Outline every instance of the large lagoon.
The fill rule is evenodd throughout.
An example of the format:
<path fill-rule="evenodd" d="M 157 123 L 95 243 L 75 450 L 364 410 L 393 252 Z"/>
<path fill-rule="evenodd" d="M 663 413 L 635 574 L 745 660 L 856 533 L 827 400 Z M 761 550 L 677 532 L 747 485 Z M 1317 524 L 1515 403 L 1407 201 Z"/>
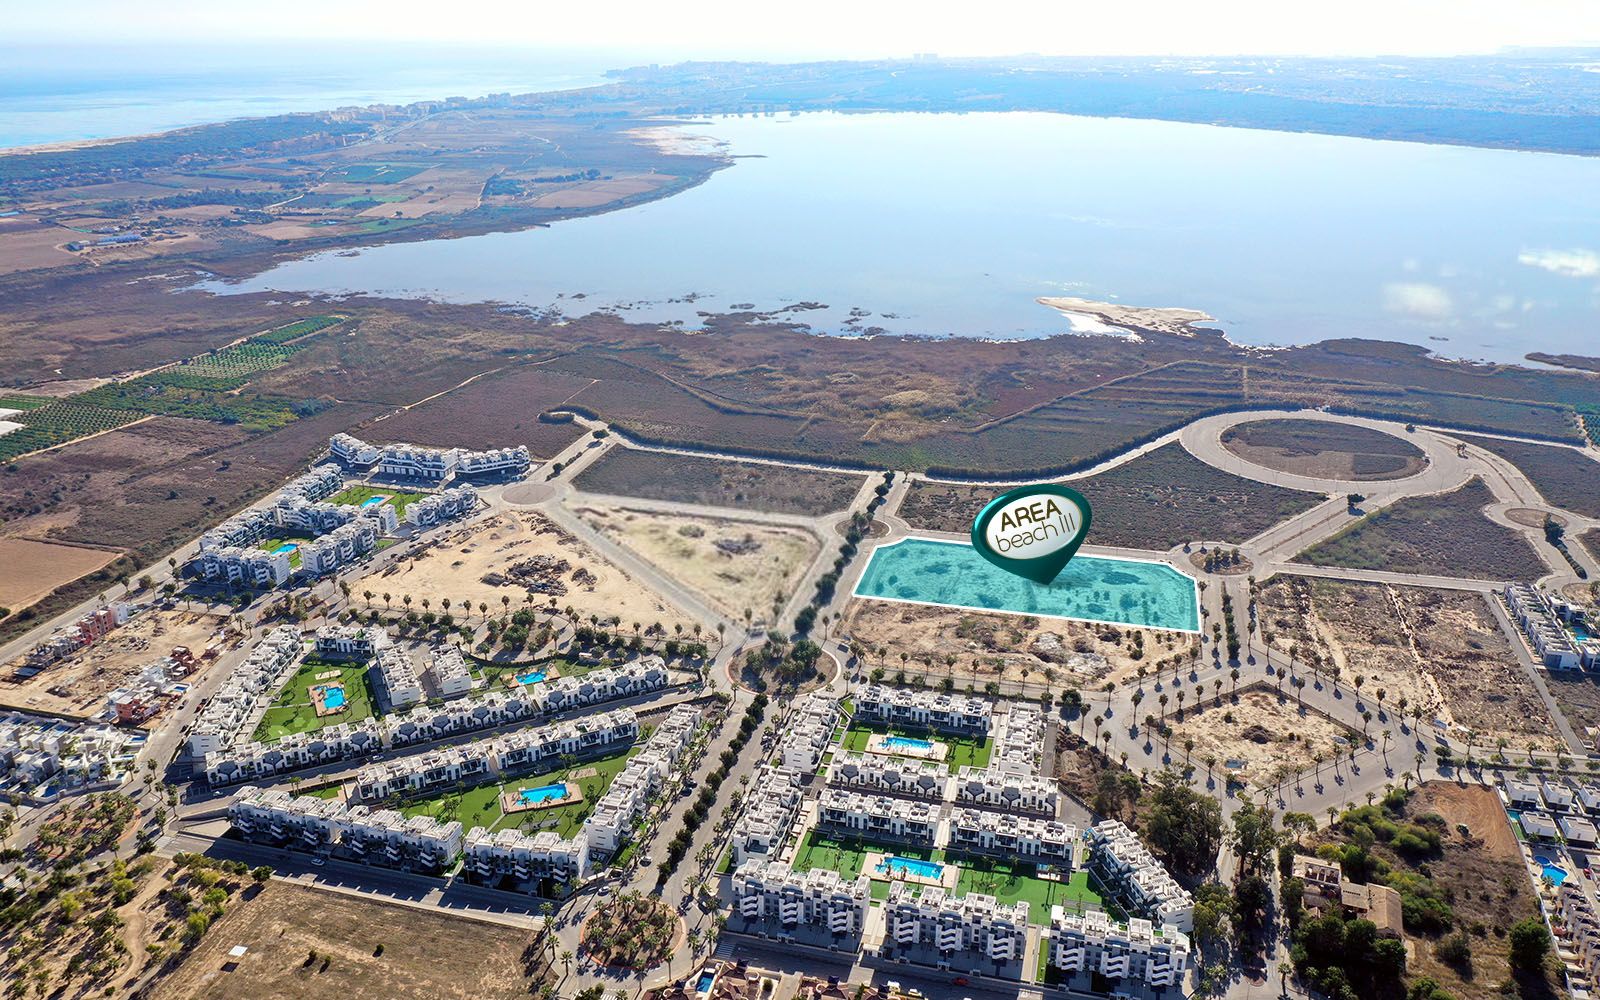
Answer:
<path fill-rule="evenodd" d="M 675 128 L 680 137 L 723 145 L 738 160 L 702 185 L 664 201 L 531 231 L 368 248 L 352 256 L 323 254 L 287 263 L 233 288 L 432 297 L 448 301 L 499 301 L 576 314 L 609 308 L 633 319 L 696 325 L 699 311 L 823 304 L 785 314 L 822 334 L 893 332 L 999 338 L 1038 337 L 1093 327 L 1038 304 L 1039 296 L 1072 296 L 1130 305 L 1188 307 L 1209 313 L 1235 342 L 1287 346 L 1342 336 L 1405 340 L 1453 357 L 1517 360 L 1530 350 L 1592 354 L 1600 309 L 1600 159 L 1147 121 L 1038 114 L 813 114 L 709 120 Z"/>
<path fill-rule="evenodd" d="M 913 537 L 876 548 L 854 592 L 856 597 L 924 604 L 979 611 L 994 611 L 1195 632 L 1199 629 L 1198 594 L 1194 579 L 1163 563 L 1077 554 L 1049 585 L 1041 585 L 998 568 L 983 558 L 970 544 Z"/>

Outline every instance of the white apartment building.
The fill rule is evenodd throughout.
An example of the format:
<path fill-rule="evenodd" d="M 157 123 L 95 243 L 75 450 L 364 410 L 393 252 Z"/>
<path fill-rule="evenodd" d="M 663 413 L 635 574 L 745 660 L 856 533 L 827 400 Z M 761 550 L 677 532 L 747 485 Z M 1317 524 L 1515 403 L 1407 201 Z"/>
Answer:
<path fill-rule="evenodd" d="M 391 712 L 402 711 L 423 701 L 425 697 L 415 665 L 409 655 L 400 649 L 391 647 L 382 651 L 378 658 L 377 673 Z"/>
<path fill-rule="evenodd" d="M 743 812 L 734 826 L 731 841 L 733 865 L 737 866 L 752 858 L 771 859 L 778 854 L 797 815 L 802 801 L 802 794 L 797 774 L 765 764 L 757 774 L 750 787 Z"/>
<path fill-rule="evenodd" d="M 948 770 L 941 764 L 926 761 L 889 757 L 879 754 L 863 754 L 839 752 L 828 767 L 827 783 L 835 787 L 891 794 L 935 801 L 942 801 L 949 781 Z"/>
<path fill-rule="evenodd" d="M 1581 664 L 1581 652 L 1546 596 L 1534 587 L 1520 583 L 1507 583 L 1503 589 L 1502 594 L 1534 652 L 1547 669 L 1576 670 Z"/>
<path fill-rule="evenodd" d="M 1156 860 L 1126 825 L 1117 820 L 1103 820 L 1090 830 L 1089 868 L 1123 911 L 1138 914 L 1162 924 L 1172 924 L 1185 933 L 1192 931 L 1193 899 Z"/>
<path fill-rule="evenodd" d="M 382 628 L 331 624 L 320 627 L 315 634 L 314 647 L 317 657 L 329 660 L 357 660 L 370 659 L 390 646 L 389 636 Z"/>
<path fill-rule="evenodd" d="M 344 473 L 338 466 L 331 464 L 323 464 L 292 481 L 280 490 L 280 495 L 292 494 L 301 496 L 310 501 L 319 501 L 338 492 L 344 486 Z"/>
<path fill-rule="evenodd" d="M 932 846 L 936 843 L 940 820 L 940 807 L 930 802 L 908 800 L 829 787 L 822 792 L 818 800 L 818 821 L 821 826 L 867 839 L 891 838 L 904 843 Z"/>
<path fill-rule="evenodd" d="M 271 508 L 276 522 L 280 528 L 317 535 L 325 534 L 353 520 L 357 515 L 357 507 L 312 501 L 297 493 L 279 492 Z"/>
<path fill-rule="evenodd" d="M 237 793 L 228 808 L 229 821 L 246 839 L 290 844 L 297 848 L 325 851 L 338 846 L 355 858 L 367 863 L 426 871 L 438 871 L 461 852 L 462 830 L 458 822 L 443 823 L 427 815 L 408 818 L 390 810 L 369 811 L 365 806 L 350 807 L 335 799 L 322 799 L 311 796 L 291 796 L 280 790 L 246 786 Z"/>
<path fill-rule="evenodd" d="M 1021 961 L 1026 949 L 1029 903 L 1024 901 L 1009 905 L 1000 903 L 992 896 L 974 892 L 956 899 L 941 886 L 919 886 L 898 882 L 891 885 L 883 907 L 886 927 L 885 942 L 904 948 L 920 946 L 935 949 L 951 964 L 954 956 L 964 953 L 997 962 Z"/>
<path fill-rule="evenodd" d="M 434 651 L 428 671 L 429 677 L 438 696 L 445 699 L 458 698 L 470 692 L 473 686 L 473 679 L 466 661 L 459 649 L 447 646 L 438 648 Z"/>
<path fill-rule="evenodd" d="M 231 673 L 200 711 L 190 731 L 188 747 L 191 756 L 201 758 L 233 743 L 242 725 L 263 692 L 276 691 L 300 660 L 304 647 L 299 630 L 293 626 L 281 626 L 272 631 Z"/>
<path fill-rule="evenodd" d="M 532 457 L 526 445 L 480 451 L 459 451 L 456 471 L 457 475 L 482 475 L 507 472 L 523 472 L 531 466 Z"/>
<path fill-rule="evenodd" d="M 463 517 L 475 510 L 479 502 L 478 492 L 471 485 L 461 485 L 446 489 L 413 502 L 407 506 L 405 516 L 406 523 L 421 528 L 435 525 Z"/>
<path fill-rule="evenodd" d="M 889 725 L 907 726 L 964 735 L 983 735 L 989 731 L 992 706 L 988 701 L 971 696 L 925 690 L 894 688 L 870 683 L 856 693 L 855 712 L 857 720 Z"/>
<path fill-rule="evenodd" d="M 652 734 L 641 752 L 625 765 L 584 823 L 583 835 L 587 837 L 591 853 L 602 859 L 612 857 L 629 837 L 636 821 L 644 812 L 651 798 L 661 787 L 699 728 L 700 711 L 692 706 L 684 705 L 674 709 Z"/>
<path fill-rule="evenodd" d="M 955 802 L 987 809 L 1036 815 L 1052 818 L 1058 814 L 1060 794 L 1057 784 L 1034 774 L 1020 774 L 989 768 L 981 769 L 964 765 L 953 780 Z"/>
<path fill-rule="evenodd" d="M 1155 925 L 1149 920 L 1137 918 L 1123 924 L 1112 921 L 1106 913 L 1096 910 L 1079 915 L 1067 913 L 1060 905 L 1052 908 L 1048 962 L 1055 968 L 1067 973 L 1094 972 L 1114 981 L 1133 980 L 1158 989 L 1182 984 L 1190 959 L 1190 941 L 1185 932 L 1173 924 Z"/>
<path fill-rule="evenodd" d="M 330 437 L 329 450 L 331 455 L 348 465 L 365 468 L 374 465 L 383 455 L 382 449 L 346 433 L 339 433 Z"/>
<path fill-rule="evenodd" d="M 395 811 L 384 809 L 369 812 L 363 805 L 348 808 L 347 827 L 342 840 L 343 848 L 358 860 L 388 867 L 430 872 L 442 870 L 455 857 L 461 853 L 463 841 L 463 827 L 458 821 L 442 822 L 428 815 L 406 817 Z"/>
<path fill-rule="evenodd" d="M 193 573 L 208 582 L 222 582 L 262 589 L 270 589 L 286 583 L 292 572 L 288 552 L 269 552 L 256 548 L 243 548 L 223 546 L 201 550 L 188 566 Z"/>
<path fill-rule="evenodd" d="M 227 809 L 230 824 L 248 840 L 288 843 L 306 849 L 331 847 L 340 840 L 348 829 L 348 810 L 339 801 L 306 796 L 292 796 L 285 791 L 246 785 L 238 791 Z"/>
<path fill-rule="evenodd" d="M 835 871 L 820 868 L 798 873 L 780 862 L 766 862 L 751 858 L 735 870 L 732 882 L 738 913 L 747 922 L 774 925 L 780 937 L 791 937 L 797 928 L 819 929 L 838 937 L 859 937 L 863 929 L 871 897 L 869 876 L 861 873 L 853 882 L 844 880 Z"/>
<path fill-rule="evenodd" d="M 505 828 L 491 833 L 487 828 L 473 827 L 466 835 L 463 846 L 464 870 L 481 882 L 491 884 L 508 879 L 527 891 L 535 890 L 539 880 L 550 879 L 560 883 L 577 883 L 587 872 L 590 863 L 587 837 L 562 838 L 553 831 L 545 830 L 530 835 L 516 828 Z"/>
<path fill-rule="evenodd" d="M 377 523 L 371 519 L 362 518 L 342 525 L 319 537 L 301 544 L 298 549 L 301 560 L 301 572 L 310 576 L 323 576 L 334 572 L 376 549 L 379 538 Z"/>
<path fill-rule="evenodd" d="M 378 472 L 384 476 L 430 480 L 441 482 L 449 478 L 456 470 L 459 453 L 458 449 L 441 449 L 401 443 L 385 445 L 378 460 Z"/>
<path fill-rule="evenodd" d="M 274 534 L 278 526 L 273 511 L 269 509 L 253 508 L 232 517 L 201 535 L 198 545 L 201 551 L 223 548 L 250 548 Z"/>
<path fill-rule="evenodd" d="M 814 692 L 797 700 L 785 725 L 785 734 L 779 746 L 780 766 L 787 770 L 805 774 L 814 773 L 827 749 L 839 719 L 838 705 L 833 699 L 820 692 Z"/>
<path fill-rule="evenodd" d="M 997 717 L 990 764 L 991 769 L 1014 775 L 1037 776 L 1040 771 L 1047 725 L 1044 714 L 1037 705 L 1019 701 L 1010 703 L 1009 711 Z"/>
<path fill-rule="evenodd" d="M 1080 835 L 1077 828 L 1058 820 L 958 807 L 951 810 L 945 846 L 952 850 L 1017 859 L 1036 864 L 1049 864 L 1070 868 L 1075 866 Z"/>

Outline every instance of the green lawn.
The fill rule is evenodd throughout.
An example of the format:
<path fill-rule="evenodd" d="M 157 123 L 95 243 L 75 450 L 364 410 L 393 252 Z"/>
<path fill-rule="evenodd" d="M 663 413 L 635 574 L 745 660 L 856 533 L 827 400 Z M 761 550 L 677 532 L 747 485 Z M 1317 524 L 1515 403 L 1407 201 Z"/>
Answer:
<path fill-rule="evenodd" d="M 996 897 L 998 901 L 1008 904 L 1026 900 L 1030 905 L 1029 922 L 1036 925 L 1049 925 L 1051 906 L 1058 904 L 1068 905 L 1073 902 L 1101 907 L 1101 897 L 1090 889 L 1086 870 L 1075 871 L 1067 881 L 1059 882 L 1037 877 L 1032 865 L 1013 865 L 1007 862 L 972 859 L 964 859 L 958 863 L 962 871 L 957 887 L 958 896 L 976 892 Z"/>
<path fill-rule="evenodd" d="M 861 873 L 864 856 L 871 851 L 915 860 L 944 861 L 944 855 L 941 850 L 839 838 L 811 829 L 796 856 L 793 870 L 800 871 L 821 868 L 833 870 L 849 881 Z"/>
<path fill-rule="evenodd" d="M 484 679 L 489 690 L 501 690 L 501 677 L 547 668 L 554 665 L 560 677 L 580 677 L 601 668 L 600 663 L 585 664 L 563 655 L 535 659 L 530 662 L 519 664 L 496 664 L 482 661 L 475 656 L 469 658 L 469 667 L 474 675 Z"/>
<path fill-rule="evenodd" d="M 493 783 L 459 791 L 451 790 L 404 804 L 400 810 L 406 817 L 427 814 L 445 822 L 456 819 L 466 828 L 482 826 L 495 830 L 508 827 L 519 827 L 529 833 L 551 828 L 564 838 L 573 836 L 629 758 L 640 750 L 638 743 L 626 752 L 541 774 L 528 775 L 503 783 Z M 568 805 L 507 815 L 500 809 L 499 796 L 504 789 L 512 791 L 568 781 L 568 774 L 593 768 L 597 773 L 573 781 L 583 789 L 584 801 Z"/>
<path fill-rule="evenodd" d="M 862 723 L 854 723 L 846 730 L 842 743 L 843 749 L 855 752 L 865 752 L 870 737 L 875 734 L 927 738 L 948 746 L 948 751 L 944 762 L 950 773 L 956 773 L 962 766 L 972 766 L 979 769 L 987 767 L 992 753 L 992 740 L 988 737 L 977 739 L 888 726 Z"/>
<path fill-rule="evenodd" d="M 287 533 L 283 536 L 264 540 L 257 546 L 264 551 L 273 552 L 283 545 L 292 543 L 297 545 L 302 542 L 309 540 L 312 536 L 305 534 L 293 534 Z M 291 567 L 298 568 L 301 564 L 301 555 L 298 548 L 288 554 Z"/>
<path fill-rule="evenodd" d="M 311 732 L 337 723 L 358 721 L 375 715 L 373 692 L 365 664 L 331 663 L 313 658 L 305 660 L 266 711 L 254 735 L 255 741 L 272 742 L 292 733 Z M 315 675 L 330 670 L 338 670 L 345 689 L 346 711 L 319 717 L 311 703 L 308 688 L 317 683 L 333 683 L 334 679 L 318 682 Z"/>
<path fill-rule="evenodd" d="M 397 517 L 404 518 L 405 510 L 408 505 L 422 498 L 425 494 L 394 489 L 361 485 L 353 485 L 329 498 L 329 503 L 358 506 L 365 501 L 377 496 L 389 497 L 389 504 L 395 508 Z"/>

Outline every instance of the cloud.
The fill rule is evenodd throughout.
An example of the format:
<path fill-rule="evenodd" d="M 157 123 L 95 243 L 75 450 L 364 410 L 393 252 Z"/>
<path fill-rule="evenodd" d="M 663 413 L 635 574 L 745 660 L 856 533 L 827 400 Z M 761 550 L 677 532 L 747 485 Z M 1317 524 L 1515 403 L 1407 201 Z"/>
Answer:
<path fill-rule="evenodd" d="M 1454 303 L 1449 293 L 1440 286 L 1423 283 L 1391 283 L 1383 287 L 1383 306 L 1386 311 L 1413 318 L 1437 322 L 1450 319 L 1454 312 Z"/>
<path fill-rule="evenodd" d="M 1539 268 L 1561 276 L 1579 278 L 1600 278 L 1600 252 L 1586 249 L 1557 250 L 1552 249 L 1526 250 L 1519 254 L 1518 261 L 1523 264 Z"/>

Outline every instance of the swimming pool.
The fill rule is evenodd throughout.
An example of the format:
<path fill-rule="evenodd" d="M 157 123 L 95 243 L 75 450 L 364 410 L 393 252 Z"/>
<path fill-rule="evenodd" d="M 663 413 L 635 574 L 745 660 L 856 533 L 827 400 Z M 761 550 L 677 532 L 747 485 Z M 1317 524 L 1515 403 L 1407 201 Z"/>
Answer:
<path fill-rule="evenodd" d="M 562 782 L 535 788 L 526 788 L 519 791 L 518 797 L 521 802 L 528 805 L 537 805 L 567 797 L 568 791 L 567 786 Z"/>
<path fill-rule="evenodd" d="M 517 674 L 515 678 L 518 684 L 529 684 L 541 682 L 547 678 L 547 672 L 543 670 L 534 671 Z"/>
<path fill-rule="evenodd" d="M 332 710 L 344 707 L 346 701 L 345 692 L 342 686 L 330 686 L 324 688 L 322 694 L 322 701 L 325 709 Z"/>
<path fill-rule="evenodd" d="M 1570 873 L 1547 857 L 1535 855 L 1534 861 L 1541 866 L 1543 876 L 1551 881 L 1554 886 L 1560 887 L 1564 882 Z"/>
<path fill-rule="evenodd" d="M 855 589 L 855 597 L 1129 625 L 1195 632 L 1199 630 L 1198 592 L 1194 579 L 1165 564 L 1131 559 L 1077 555 L 1051 584 L 1039 585 L 993 566 L 966 543 L 914 537 L 877 547 Z"/>
<path fill-rule="evenodd" d="M 881 874 L 892 877 L 897 874 L 908 874 L 934 880 L 942 879 L 944 866 L 940 863 L 896 856 L 887 856 L 876 865 L 876 870 Z"/>
<path fill-rule="evenodd" d="M 892 750 L 901 749 L 925 752 L 932 749 L 933 743 L 929 740 L 898 736 L 889 736 L 884 739 L 881 744 L 884 748 Z"/>
<path fill-rule="evenodd" d="M 298 543 L 283 543 L 273 550 L 273 554 L 282 554 L 295 552 L 298 548 Z"/>
<path fill-rule="evenodd" d="M 714 984 L 716 977 L 715 971 L 711 970 L 705 970 L 701 974 L 696 984 L 695 991 L 699 994 L 709 994 Z"/>
<path fill-rule="evenodd" d="M 381 505 L 389 500 L 391 496 L 385 495 L 376 495 L 365 500 L 359 505 L 362 510 L 377 505 Z"/>

